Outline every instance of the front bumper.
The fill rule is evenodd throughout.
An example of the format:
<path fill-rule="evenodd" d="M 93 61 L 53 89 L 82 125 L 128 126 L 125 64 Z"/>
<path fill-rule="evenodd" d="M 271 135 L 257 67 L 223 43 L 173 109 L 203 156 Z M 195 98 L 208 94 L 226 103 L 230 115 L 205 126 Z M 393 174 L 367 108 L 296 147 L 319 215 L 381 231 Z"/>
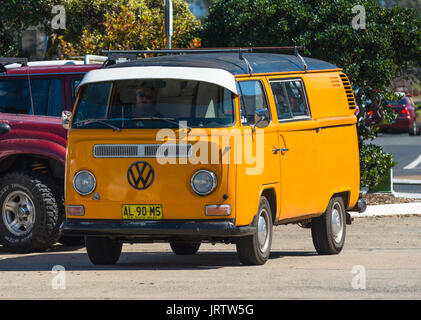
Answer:
<path fill-rule="evenodd" d="M 67 220 L 62 224 L 61 229 L 62 234 L 66 236 L 103 236 L 127 238 L 134 238 L 138 237 L 149 238 L 164 238 L 185 237 L 203 239 L 240 237 L 254 234 L 256 230 L 253 226 L 235 226 L 234 220 L 180 220 L 152 221 L 132 221 L 110 220 L 81 220 L 74 219 Z"/>

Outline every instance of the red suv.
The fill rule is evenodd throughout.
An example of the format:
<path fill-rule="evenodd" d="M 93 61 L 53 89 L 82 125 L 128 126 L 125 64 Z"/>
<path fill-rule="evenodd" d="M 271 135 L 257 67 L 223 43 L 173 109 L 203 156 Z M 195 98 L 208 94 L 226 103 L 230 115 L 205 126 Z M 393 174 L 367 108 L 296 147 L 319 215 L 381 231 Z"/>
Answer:
<path fill-rule="evenodd" d="M 393 123 L 389 124 L 381 124 L 379 127 L 381 131 L 386 132 L 391 131 L 404 132 L 408 132 L 412 136 L 416 135 L 420 135 L 421 131 L 421 121 L 415 105 L 410 97 L 403 95 L 400 100 L 389 101 L 389 107 L 393 108 L 397 116 Z"/>
<path fill-rule="evenodd" d="M 59 227 L 65 215 L 63 197 L 67 131 L 62 127 L 61 115 L 63 110 L 71 110 L 75 99 L 75 89 L 86 72 L 101 67 L 101 64 L 80 64 L 74 61 L 64 62 L 58 61 L 31 63 L 10 67 L 10 58 L 2 60 L 9 63 L 9 67 L 0 63 L 0 243 L 14 251 L 27 251 L 43 250 L 49 247 L 60 238 Z M 60 239 L 60 242 L 66 243 L 66 239 Z M 67 239 L 69 245 L 72 239 Z"/>

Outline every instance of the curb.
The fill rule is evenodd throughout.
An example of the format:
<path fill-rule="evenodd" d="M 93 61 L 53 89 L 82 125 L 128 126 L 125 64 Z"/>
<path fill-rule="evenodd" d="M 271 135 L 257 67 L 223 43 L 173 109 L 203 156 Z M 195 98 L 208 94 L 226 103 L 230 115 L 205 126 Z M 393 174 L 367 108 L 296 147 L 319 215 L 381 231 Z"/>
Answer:
<path fill-rule="evenodd" d="M 421 215 L 421 202 L 415 202 L 411 203 L 402 203 L 379 205 L 372 205 L 367 207 L 366 211 L 362 213 L 354 212 L 349 212 L 351 217 L 355 218 L 362 217 L 388 216 L 396 216 Z"/>

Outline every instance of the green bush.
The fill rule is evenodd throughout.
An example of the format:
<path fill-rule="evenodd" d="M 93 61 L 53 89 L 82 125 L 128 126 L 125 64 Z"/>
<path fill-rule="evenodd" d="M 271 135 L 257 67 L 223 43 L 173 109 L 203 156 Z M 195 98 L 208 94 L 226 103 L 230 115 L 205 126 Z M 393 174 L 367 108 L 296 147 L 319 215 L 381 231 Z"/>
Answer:
<path fill-rule="evenodd" d="M 392 155 L 384 152 L 381 147 L 373 144 L 363 144 L 360 148 L 360 159 L 361 181 L 361 185 L 369 188 L 372 188 L 380 183 L 383 177 L 387 175 L 392 167 L 397 164 L 392 160 Z"/>

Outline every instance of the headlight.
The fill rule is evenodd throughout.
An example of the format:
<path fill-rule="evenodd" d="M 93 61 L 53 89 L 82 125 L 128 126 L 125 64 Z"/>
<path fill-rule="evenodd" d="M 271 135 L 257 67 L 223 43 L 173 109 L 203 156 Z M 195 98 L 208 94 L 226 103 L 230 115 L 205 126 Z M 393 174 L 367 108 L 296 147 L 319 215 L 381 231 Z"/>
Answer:
<path fill-rule="evenodd" d="M 94 191 L 94 190 L 96 186 L 96 180 L 94 176 L 91 172 L 85 170 L 83 171 L 79 171 L 79 172 L 75 174 L 73 182 L 74 187 L 77 192 L 82 195 L 86 195 L 89 194 Z"/>
<path fill-rule="evenodd" d="M 191 179 L 191 185 L 193 189 L 197 194 L 202 195 L 207 195 L 209 194 L 216 188 L 217 184 L 217 180 L 216 176 L 213 172 L 206 170 L 200 170 L 195 173 L 194 174 Z"/>

